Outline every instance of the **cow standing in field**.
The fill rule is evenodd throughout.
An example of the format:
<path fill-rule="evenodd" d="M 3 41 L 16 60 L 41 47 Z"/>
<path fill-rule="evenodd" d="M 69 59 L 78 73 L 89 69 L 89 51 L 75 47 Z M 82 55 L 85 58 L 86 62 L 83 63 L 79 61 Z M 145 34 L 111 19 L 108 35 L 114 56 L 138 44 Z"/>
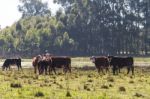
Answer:
<path fill-rule="evenodd" d="M 71 58 L 66 56 L 53 56 L 51 57 L 52 61 L 52 64 L 49 68 L 49 72 L 51 72 L 53 70 L 56 75 L 56 71 L 55 68 L 63 68 L 63 72 L 64 70 L 65 74 L 68 70 L 71 74 Z"/>
<path fill-rule="evenodd" d="M 43 55 L 41 60 L 38 61 L 38 68 L 39 74 L 42 74 L 45 70 L 45 74 L 47 74 L 48 67 L 49 68 L 51 68 L 52 62 L 52 60 L 50 56 L 44 55 Z M 49 73 L 50 75 L 50 70 Z"/>
<path fill-rule="evenodd" d="M 110 62 L 110 66 L 111 64 L 114 76 L 116 73 L 117 75 L 119 71 L 120 73 L 120 69 L 124 67 L 127 67 L 127 74 L 129 74 L 130 70 L 132 70 L 132 74 L 134 74 L 134 65 L 133 67 L 134 62 L 133 57 L 115 57 L 111 56 L 110 58 L 109 56 Z"/>
<path fill-rule="evenodd" d="M 104 73 L 103 69 L 106 69 L 106 72 L 109 71 L 109 61 L 108 57 L 102 56 L 97 57 L 93 56 L 89 59 L 91 60 L 92 60 L 92 61 L 95 65 L 96 69 L 97 68 L 99 74 L 101 70 L 102 73 Z"/>
<path fill-rule="evenodd" d="M 52 60 L 50 56 L 48 55 L 39 55 L 35 57 L 34 56 L 32 60 L 32 64 L 34 68 L 34 73 L 36 74 L 38 70 L 39 75 L 40 74 L 43 74 L 44 70 L 46 75 L 47 73 L 48 68 L 50 68 L 52 63 Z M 49 73 L 50 75 L 50 72 Z"/>
<path fill-rule="evenodd" d="M 32 65 L 34 68 L 34 72 L 36 75 L 38 68 L 38 63 L 42 58 L 42 56 L 40 55 L 33 57 L 32 61 Z"/>
<path fill-rule="evenodd" d="M 18 70 L 21 69 L 22 71 L 21 60 L 20 58 L 17 59 L 6 59 L 4 62 L 2 66 L 2 70 L 6 70 L 5 69 L 7 70 L 8 67 L 10 71 L 10 66 L 15 65 L 17 66 Z"/>

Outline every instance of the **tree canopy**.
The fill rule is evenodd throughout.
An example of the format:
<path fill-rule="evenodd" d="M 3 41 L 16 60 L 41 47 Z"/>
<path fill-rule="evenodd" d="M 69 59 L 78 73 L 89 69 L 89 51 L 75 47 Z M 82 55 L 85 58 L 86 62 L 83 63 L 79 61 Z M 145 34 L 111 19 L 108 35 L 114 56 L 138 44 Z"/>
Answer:
<path fill-rule="evenodd" d="M 1 44 L 0 48 L 1 52 L 6 53 L 17 53 L 23 56 L 31 56 L 36 54 L 43 53 L 47 50 L 51 53 L 59 55 L 89 56 L 90 55 L 148 55 L 150 52 L 150 5 L 150 0 L 54 0 L 55 3 L 61 4 L 62 8 L 57 11 L 55 16 L 51 16 L 50 13 L 51 12 L 48 8 L 47 3 L 44 3 L 39 0 L 20 0 L 22 4 L 18 8 L 22 13 L 22 17 L 19 21 L 15 23 L 10 27 L 8 27 L 0 31 L 0 44 Z"/>

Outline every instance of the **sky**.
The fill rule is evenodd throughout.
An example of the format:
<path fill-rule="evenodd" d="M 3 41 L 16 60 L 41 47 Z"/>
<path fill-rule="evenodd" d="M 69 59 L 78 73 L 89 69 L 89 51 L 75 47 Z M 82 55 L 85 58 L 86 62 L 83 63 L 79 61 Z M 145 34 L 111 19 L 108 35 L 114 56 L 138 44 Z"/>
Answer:
<path fill-rule="evenodd" d="M 6 26 L 10 26 L 15 22 L 19 20 L 21 16 L 21 14 L 22 13 L 18 12 L 18 8 L 17 7 L 19 3 L 19 0 L 0 0 L 0 24 L 1 28 L 5 28 Z M 42 0 L 43 2 L 48 1 L 49 8 L 51 9 L 52 13 L 54 13 L 59 7 L 60 6 L 55 4 L 54 5 L 53 0 Z"/>

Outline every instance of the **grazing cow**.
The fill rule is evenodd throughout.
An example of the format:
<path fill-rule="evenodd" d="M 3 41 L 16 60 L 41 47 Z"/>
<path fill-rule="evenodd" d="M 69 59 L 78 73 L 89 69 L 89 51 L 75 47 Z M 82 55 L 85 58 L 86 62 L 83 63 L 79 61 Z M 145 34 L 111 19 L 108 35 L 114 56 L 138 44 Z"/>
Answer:
<path fill-rule="evenodd" d="M 53 56 L 51 57 L 52 61 L 52 64 L 49 68 L 49 72 L 51 72 L 53 70 L 56 75 L 56 71 L 55 68 L 63 68 L 64 72 L 66 73 L 68 70 L 71 74 L 71 58 L 66 56 Z"/>
<path fill-rule="evenodd" d="M 52 62 L 52 60 L 50 56 L 44 55 L 43 55 L 41 60 L 38 61 L 38 66 L 39 74 L 42 74 L 45 70 L 45 74 L 47 74 L 47 70 L 49 66 L 50 69 Z M 49 73 L 50 75 L 50 70 Z"/>
<path fill-rule="evenodd" d="M 7 69 L 5 70 L 7 70 L 8 67 L 10 71 L 10 66 L 12 65 L 16 65 L 18 67 L 18 71 L 20 68 L 22 71 L 21 60 L 20 58 L 16 59 L 6 59 L 3 64 L 2 69 L 3 70 Z"/>
<path fill-rule="evenodd" d="M 40 55 L 33 57 L 32 61 L 32 65 L 34 68 L 34 72 L 36 75 L 38 67 L 38 63 L 42 58 L 42 56 Z"/>
<path fill-rule="evenodd" d="M 101 73 L 105 73 L 103 71 L 103 69 L 106 69 L 106 72 L 109 71 L 109 59 L 107 57 L 103 56 L 99 56 L 97 57 L 93 56 L 89 59 L 91 60 L 92 60 L 92 61 L 95 65 L 98 70 L 98 72 L 99 74 L 101 70 L 103 72 Z"/>
<path fill-rule="evenodd" d="M 48 67 L 52 66 L 51 65 L 51 61 L 52 63 L 51 57 L 48 55 L 39 55 L 35 57 L 33 57 L 32 64 L 34 68 L 34 72 L 36 75 L 38 69 L 38 73 L 41 74 L 45 71 L 45 74 L 47 74 L 47 71 Z"/>
<path fill-rule="evenodd" d="M 134 68 L 133 64 L 134 62 L 133 57 L 115 57 L 111 56 L 110 58 L 109 56 L 110 61 L 110 65 L 114 67 L 112 68 L 114 76 L 117 72 L 117 75 L 119 71 L 120 73 L 120 69 L 124 67 L 127 67 L 127 74 L 129 74 L 131 68 L 132 72 L 133 75 L 134 73 Z"/>

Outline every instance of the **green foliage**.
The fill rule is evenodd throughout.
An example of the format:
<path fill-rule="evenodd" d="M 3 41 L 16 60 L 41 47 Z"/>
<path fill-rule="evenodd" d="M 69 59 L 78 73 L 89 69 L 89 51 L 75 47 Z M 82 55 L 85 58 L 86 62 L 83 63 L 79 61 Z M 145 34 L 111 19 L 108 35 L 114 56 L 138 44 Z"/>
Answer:
<path fill-rule="evenodd" d="M 119 0 L 121 1 L 115 0 L 54 0 L 54 3 L 59 3 L 62 7 L 57 11 L 55 16 L 51 16 L 50 10 L 48 8 L 47 3 L 44 3 L 40 0 L 20 0 L 20 4 L 17 9 L 22 13 L 22 17 L 19 21 L 15 23 L 10 27 L 8 27 L 0 31 L 0 45 L 1 43 L 0 49 L 3 55 L 14 53 L 15 54 L 19 54 L 23 56 L 30 56 L 45 52 L 45 50 L 53 54 L 62 55 L 86 56 L 93 55 L 131 55 L 129 56 L 138 55 L 148 55 L 150 52 L 150 38 L 149 15 L 150 15 L 149 11 L 150 7 L 147 5 L 149 4 L 148 0 L 144 1 L 145 0 Z"/>
<path fill-rule="evenodd" d="M 22 12 L 22 17 L 25 18 L 23 17 L 35 16 L 39 15 L 40 16 L 46 15 L 50 16 L 51 14 L 50 10 L 48 8 L 47 3 L 44 3 L 40 0 L 20 0 L 20 3 L 23 3 L 19 5 L 18 8 L 19 11 Z"/>
<path fill-rule="evenodd" d="M 55 53 L 60 53 L 58 48 L 60 48 L 64 54 L 67 48 L 67 51 L 71 50 L 68 48 L 74 46 L 74 41 L 73 39 L 69 37 L 68 33 L 66 32 L 64 32 L 64 33 L 60 30 L 64 28 L 62 23 L 59 21 L 57 21 L 55 17 L 49 17 L 45 16 L 45 17 L 38 16 L 34 16 L 32 17 L 24 18 L 22 19 L 18 22 L 14 24 L 11 28 L 7 28 L 1 31 L 1 36 L 0 34 L 1 39 L 0 40 L 2 45 L 4 45 L 0 47 L 3 48 L 5 47 L 5 53 L 8 53 L 8 49 L 10 53 L 14 52 L 19 54 L 23 53 L 22 54 L 27 56 L 28 55 L 30 56 L 34 54 L 43 53 L 47 50 L 50 52 Z"/>

